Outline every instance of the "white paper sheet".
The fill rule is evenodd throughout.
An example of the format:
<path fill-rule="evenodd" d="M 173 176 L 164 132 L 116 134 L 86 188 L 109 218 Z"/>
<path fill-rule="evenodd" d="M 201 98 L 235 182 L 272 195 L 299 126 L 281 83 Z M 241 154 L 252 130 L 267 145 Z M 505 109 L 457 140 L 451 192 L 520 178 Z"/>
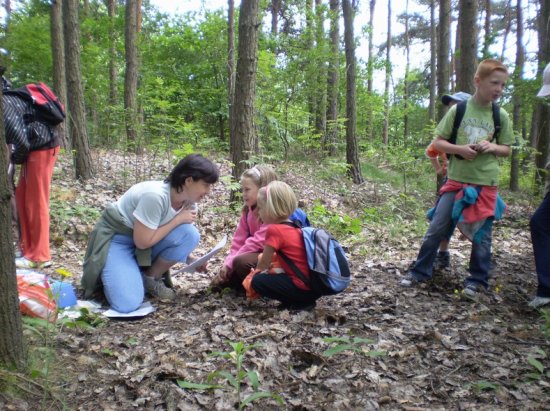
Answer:
<path fill-rule="evenodd" d="M 155 307 L 151 305 L 149 301 L 142 303 L 140 307 L 136 310 L 128 313 L 121 313 L 117 311 L 112 309 L 108 309 L 107 311 L 103 312 L 103 315 L 110 318 L 138 317 L 142 317 L 147 315 L 155 311 Z"/>
<path fill-rule="evenodd" d="M 214 246 L 214 248 L 200 258 L 194 261 L 190 264 L 179 270 L 175 272 L 171 273 L 171 275 L 175 275 L 184 272 L 195 272 L 196 268 L 201 266 L 205 264 L 208 260 L 216 254 L 226 245 L 227 239 L 227 234 Z"/>

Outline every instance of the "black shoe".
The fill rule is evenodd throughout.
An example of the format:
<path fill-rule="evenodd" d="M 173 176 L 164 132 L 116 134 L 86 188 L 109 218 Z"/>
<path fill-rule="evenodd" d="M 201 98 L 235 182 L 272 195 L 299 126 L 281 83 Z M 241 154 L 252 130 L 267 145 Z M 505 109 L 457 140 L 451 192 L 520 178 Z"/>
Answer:
<path fill-rule="evenodd" d="M 310 302 L 306 303 L 301 303 L 283 304 L 285 303 L 280 304 L 277 308 L 277 310 L 282 311 L 282 310 L 295 311 L 295 312 L 300 311 L 309 311 L 313 310 L 316 306 L 316 302 Z"/>

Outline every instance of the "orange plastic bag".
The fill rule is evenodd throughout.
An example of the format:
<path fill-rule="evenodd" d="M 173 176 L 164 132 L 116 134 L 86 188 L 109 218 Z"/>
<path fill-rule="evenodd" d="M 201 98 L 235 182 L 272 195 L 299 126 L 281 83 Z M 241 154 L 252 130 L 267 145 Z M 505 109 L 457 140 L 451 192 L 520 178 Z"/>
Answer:
<path fill-rule="evenodd" d="M 52 322 L 56 322 L 57 314 L 56 303 L 48 281 L 45 275 L 31 271 L 25 270 L 17 270 L 17 280 L 20 308 L 21 312 L 25 315 L 41 318 Z"/>
<path fill-rule="evenodd" d="M 248 299 L 253 300 L 258 298 L 261 296 L 251 287 L 251 282 L 254 276 L 255 275 L 261 271 L 255 269 L 251 269 L 250 273 L 246 276 L 242 283 L 243 286 L 246 292 L 246 295 Z"/>

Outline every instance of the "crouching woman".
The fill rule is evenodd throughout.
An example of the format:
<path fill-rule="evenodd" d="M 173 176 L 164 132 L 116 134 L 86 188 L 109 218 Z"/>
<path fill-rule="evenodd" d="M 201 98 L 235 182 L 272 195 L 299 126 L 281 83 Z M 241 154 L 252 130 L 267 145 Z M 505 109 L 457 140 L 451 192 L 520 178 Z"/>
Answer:
<path fill-rule="evenodd" d="M 90 298 L 102 290 L 112 309 L 125 313 L 133 311 L 139 307 L 143 301 L 145 293 L 160 299 L 171 300 L 175 298 L 175 293 L 171 286 L 168 271 L 170 267 L 179 262 L 186 262 L 200 240 L 199 232 L 193 223 L 196 218 L 196 203 L 200 202 L 210 191 L 211 185 L 217 182 L 219 177 L 219 170 L 210 160 L 198 154 L 191 154 L 182 159 L 174 168 L 164 181 L 148 181 L 139 183 L 133 186 L 115 202 L 107 207 L 90 235 L 83 266 L 83 276 L 81 280 L 85 298 Z"/>

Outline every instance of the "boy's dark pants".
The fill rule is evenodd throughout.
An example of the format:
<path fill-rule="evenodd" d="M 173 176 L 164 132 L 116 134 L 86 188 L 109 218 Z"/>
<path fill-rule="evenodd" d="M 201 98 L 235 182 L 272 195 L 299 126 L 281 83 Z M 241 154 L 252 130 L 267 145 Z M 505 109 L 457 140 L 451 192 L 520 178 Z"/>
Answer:
<path fill-rule="evenodd" d="M 280 301 L 283 305 L 290 306 L 304 306 L 315 303 L 319 296 L 311 291 L 306 291 L 299 288 L 294 284 L 289 276 L 285 274 L 265 274 L 261 273 L 254 276 L 251 284 L 253 289 L 262 296 Z"/>
<path fill-rule="evenodd" d="M 538 282 L 537 296 L 544 297 L 550 297 L 550 194 L 547 194 L 539 207 L 535 212 L 530 221 L 531 236 L 534 253 Z"/>

